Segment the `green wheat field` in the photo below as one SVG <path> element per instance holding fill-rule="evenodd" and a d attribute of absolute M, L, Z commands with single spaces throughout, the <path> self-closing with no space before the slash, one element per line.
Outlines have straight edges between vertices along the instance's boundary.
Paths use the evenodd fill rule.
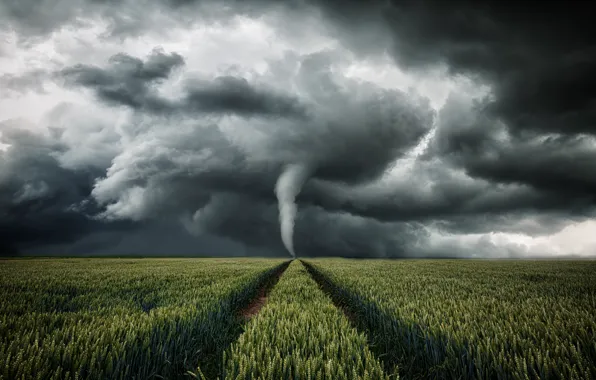
<path fill-rule="evenodd" d="M 0 379 L 433 379 L 596 379 L 596 261 L 390 260 L 307 259 L 290 261 L 279 259 L 0 259 Z"/>

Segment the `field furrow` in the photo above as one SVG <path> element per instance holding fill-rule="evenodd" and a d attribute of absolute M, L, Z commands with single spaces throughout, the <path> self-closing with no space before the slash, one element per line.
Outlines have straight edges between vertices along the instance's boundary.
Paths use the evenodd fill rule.
<path fill-rule="evenodd" d="M 403 378 L 473 379 L 596 379 L 596 348 L 594 336 L 596 329 L 596 262 L 526 261 L 400 260 L 310 260 L 306 264 L 313 275 L 341 306 L 348 311 L 359 330 L 367 333 L 386 369 L 398 365 Z"/>
<path fill-rule="evenodd" d="M 379 379 L 388 378 L 378 361 L 367 347 L 366 337 L 355 330 L 341 311 L 336 308 L 329 297 L 323 293 L 298 261 L 294 261 L 271 292 L 266 305 L 245 327 L 245 331 L 240 337 L 225 353 L 225 379 L 288 379 L 292 378 L 309 379 Z"/>
<path fill-rule="evenodd" d="M 277 283 L 291 262 L 292 261 L 288 261 L 283 264 L 276 267 L 276 269 L 267 280 L 258 290 L 256 295 L 244 306 L 238 311 L 239 318 L 246 321 L 256 315 L 266 304 L 268 296 L 272 289 Z"/>
<path fill-rule="evenodd" d="M 242 331 L 238 314 L 280 270 L 282 260 L 148 259 L 136 260 L 88 259 L 48 260 L 3 260 L 0 264 L 0 379 L 135 379 L 188 377 L 187 370 L 201 366 L 209 375 L 220 372 L 221 353 Z"/>

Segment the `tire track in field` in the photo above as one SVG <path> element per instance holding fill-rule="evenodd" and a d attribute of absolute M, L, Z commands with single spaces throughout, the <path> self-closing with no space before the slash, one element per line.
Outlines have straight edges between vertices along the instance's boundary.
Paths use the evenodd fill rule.
<path fill-rule="evenodd" d="M 379 343 L 374 330 L 369 327 L 363 317 L 359 316 L 362 312 L 358 305 L 352 304 L 345 299 L 338 290 L 339 288 L 313 266 L 310 263 L 300 260 L 301 264 L 305 267 L 308 273 L 319 286 L 322 291 L 329 296 L 336 307 L 343 312 L 346 317 L 354 327 L 360 332 L 366 335 L 370 351 L 379 359 L 384 368 L 384 371 L 392 377 L 401 378 L 400 372 L 404 372 L 386 351 Z M 383 313 L 379 313 L 379 317 L 385 317 Z"/>
<path fill-rule="evenodd" d="M 332 300 L 335 306 L 343 312 L 355 328 L 366 335 L 370 349 L 380 360 L 386 373 L 397 374 L 404 379 L 431 379 L 448 380 L 454 378 L 452 369 L 442 363 L 437 365 L 428 360 L 430 354 L 425 351 L 425 344 L 433 344 L 429 341 L 419 341 L 420 337 L 425 335 L 426 327 L 418 324 L 408 325 L 402 320 L 386 313 L 380 309 L 376 303 L 362 298 L 357 294 L 343 288 L 335 283 L 323 273 L 310 263 L 300 260 L 314 280 L 318 283 L 320 287 Z M 401 329 L 408 330 L 407 342 L 402 347 L 392 339 L 386 339 Z M 484 378 L 475 373 L 473 368 L 469 368 L 465 378 L 470 379 Z M 466 346 L 455 347 L 455 352 L 460 354 L 466 352 Z M 448 339 L 443 336 L 439 336 L 435 339 Z M 403 349 L 412 343 L 413 348 Z"/>
<path fill-rule="evenodd" d="M 267 298 L 270 292 L 277 283 L 283 274 L 290 264 L 292 260 L 290 260 L 279 266 L 275 273 L 273 273 L 266 283 L 259 289 L 256 296 L 244 307 L 239 310 L 238 314 L 245 322 L 257 314 L 265 305 L 267 301 Z"/>
<path fill-rule="evenodd" d="M 320 287 L 307 271 L 303 263 L 294 263 L 273 289 L 266 306 L 257 317 L 251 320 L 246 326 L 246 331 L 225 353 L 225 371 L 221 374 L 224 379 L 288 379 L 292 378 L 311 379 L 391 379 L 384 371 L 381 363 L 368 347 L 367 336 L 356 329 L 335 306 L 330 298 Z"/>
<path fill-rule="evenodd" d="M 224 351 L 234 342 L 235 342 L 244 331 L 243 327 L 248 320 L 258 313 L 265 304 L 268 295 L 272 289 L 277 283 L 292 261 L 292 259 L 277 266 L 267 277 L 260 281 L 259 285 L 253 295 L 241 301 L 233 310 L 232 314 L 228 316 L 215 313 L 211 319 L 218 320 L 218 326 L 216 330 L 220 331 L 218 342 L 214 342 L 216 347 L 213 353 L 210 355 L 211 359 L 202 360 L 203 365 L 198 368 L 198 374 L 193 371 L 188 371 L 184 374 L 184 378 L 188 379 L 189 375 L 196 378 L 203 379 L 218 379 L 223 370 L 222 365 L 222 359 Z"/>

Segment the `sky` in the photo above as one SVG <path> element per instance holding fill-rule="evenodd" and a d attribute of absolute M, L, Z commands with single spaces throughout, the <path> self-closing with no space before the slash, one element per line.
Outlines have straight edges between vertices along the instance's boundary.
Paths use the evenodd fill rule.
<path fill-rule="evenodd" d="M 494 1 L 423 1 L 132 0 L 5 0 L 0 3 L 0 254 L 274 256 L 519 258 L 596 256 L 596 46 L 589 2 L 510 3 Z"/>

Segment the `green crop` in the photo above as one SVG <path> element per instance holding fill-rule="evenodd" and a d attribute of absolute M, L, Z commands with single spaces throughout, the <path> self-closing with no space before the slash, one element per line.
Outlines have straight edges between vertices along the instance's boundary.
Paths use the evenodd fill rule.
<path fill-rule="evenodd" d="M 550 261 L 365 260 L 319 259 L 292 263 L 271 291 L 263 308 L 247 322 L 242 315 L 251 300 L 264 292 L 289 262 L 265 259 L 0 259 L 0 379 L 173 379 L 177 378 L 226 379 L 384 379 L 397 376 L 412 379 L 596 379 L 596 262 Z"/>
<path fill-rule="evenodd" d="M 260 313 L 249 322 L 244 333 L 225 353 L 225 379 L 387 379 L 380 364 L 367 347 L 366 337 L 355 330 L 344 315 L 318 287 L 299 262 L 294 261 L 271 292 L 267 303 Z"/>
<path fill-rule="evenodd" d="M 0 379 L 120 379 L 175 378 L 198 366 L 215 373 L 222 351 L 242 332 L 235 312 L 257 293 L 259 287 L 272 275 L 274 268 L 282 260 L 150 259 L 38 259 L 34 260 L 0 260 Z"/>
<path fill-rule="evenodd" d="M 408 378 L 572 379 L 596 379 L 596 262 L 419 260 L 395 261 L 312 260 L 315 277 L 329 290 L 337 302 L 343 304 L 354 314 L 359 328 L 368 333 L 376 352 L 384 359 L 386 369 L 398 364 L 401 375 Z"/>

